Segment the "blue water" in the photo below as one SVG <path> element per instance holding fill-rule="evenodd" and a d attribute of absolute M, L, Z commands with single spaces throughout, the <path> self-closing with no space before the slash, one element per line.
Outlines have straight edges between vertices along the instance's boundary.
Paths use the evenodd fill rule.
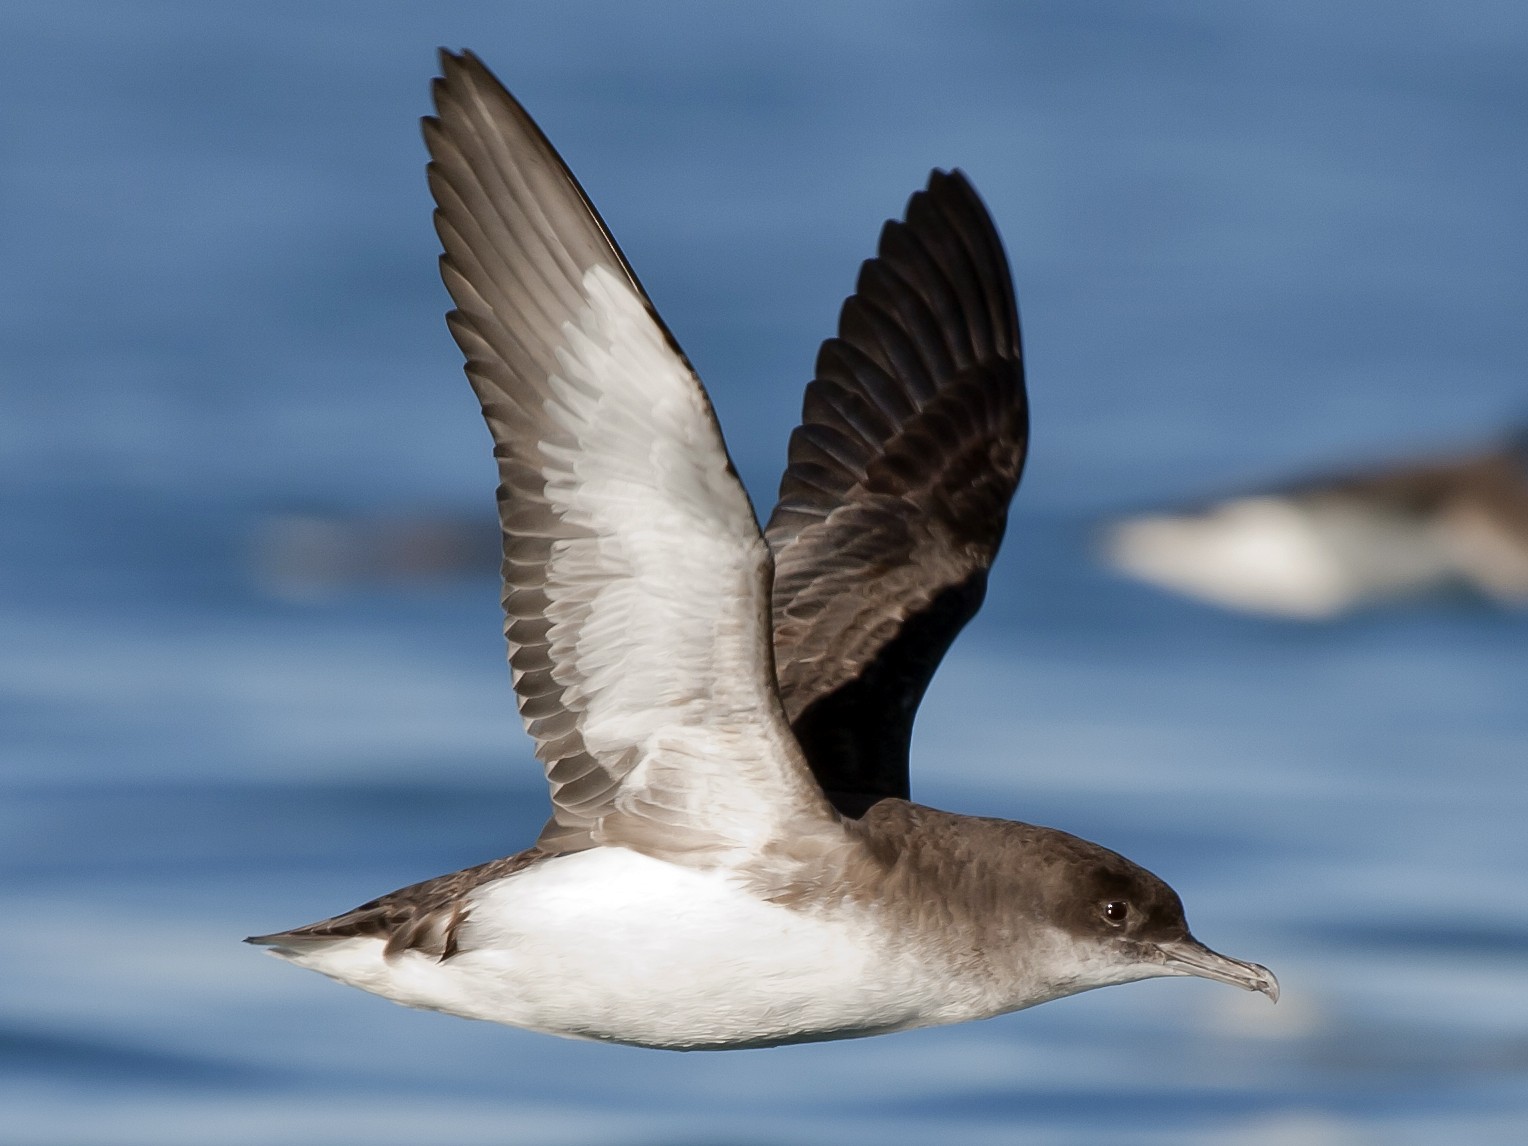
<path fill-rule="evenodd" d="M 1488 437 L 1528 409 L 1528 8 L 1508 3 L 859 4 L 80 4 L 56 1 L 0 11 L 0 634 L 0 1141 L 49 1144 L 506 1143 L 1517 1143 L 1528 1134 L 1528 618 L 1453 599 L 1309 628 L 1226 616 L 1113 579 L 1092 562 L 1092 523 L 1117 509 L 1295 472 Z M 272 593 L 255 550 L 273 513 L 491 515 L 489 446 L 444 327 L 417 124 L 438 44 L 475 47 L 527 102 L 585 182 L 710 387 L 744 479 L 767 506 L 812 358 L 879 227 L 936 164 L 964 166 L 990 203 L 1017 266 L 1035 411 L 1034 452 L 986 610 L 945 664 L 919 722 L 917 792 L 928 803 L 1049 823 L 1117 847 L 1175 883 L 1201 939 L 1280 973 L 1280 1005 L 1210 983 L 1163 980 L 1097 992 L 986 1023 L 859 1042 L 696 1057 L 583 1045 L 404 1010 L 262 957 L 236 942 L 519 847 L 542 820 L 544 793 L 509 700 L 491 572 L 411 586 L 361 583 L 310 596 Z"/>

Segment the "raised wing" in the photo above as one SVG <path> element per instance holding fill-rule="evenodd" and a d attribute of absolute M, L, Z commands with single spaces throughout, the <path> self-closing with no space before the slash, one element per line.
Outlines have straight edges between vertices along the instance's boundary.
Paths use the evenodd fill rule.
<path fill-rule="evenodd" d="M 769 554 L 727 455 L 707 396 L 581 189 L 534 123 L 475 56 L 442 53 L 443 76 L 433 87 L 438 116 L 425 122 L 443 278 L 458 308 L 447 317 L 493 437 L 499 469 L 506 632 L 519 709 L 548 775 L 554 812 L 537 845 L 554 854 L 615 842 L 678 861 L 709 862 L 756 853 L 771 841 L 838 824 L 802 760 L 775 696 L 768 621 Z"/>
<path fill-rule="evenodd" d="M 905 221 L 885 224 L 876 257 L 863 265 L 855 293 L 843 304 L 838 335 L 822 345 L 766 537 L 775 555 L 773 637 L 780 697 L 818 781 L 840 811 L 856 817 L 881 797 L 908 797 L 908 749 L 916 706 L 947 647 L 980 605 L 1025 459 L 1028 425 L 1019 325 L 1008 263 L 987 211 L 961 172 L 932 172 L 927 189 L 911 196 Z"/>

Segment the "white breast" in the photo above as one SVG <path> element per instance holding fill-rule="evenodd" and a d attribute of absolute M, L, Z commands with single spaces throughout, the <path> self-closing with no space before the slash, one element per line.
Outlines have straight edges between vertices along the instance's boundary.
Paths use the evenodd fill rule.
<path fill-rule="evenodd" d="M 442 962 L 413 951 L 385 960 L 380 939 L 348 940 L 292 960 L 400 1003 L 562 1035 L 675 1048 L 757 1045 L 861 1035 L 972 1017 L 972 1001 L 909 955 L 859 909 L 800 911 L 763 902 L 724 872 L 682 868 L 620 848 L 600 848 L 547 861 L 474 891 L 459 953 Z"/>

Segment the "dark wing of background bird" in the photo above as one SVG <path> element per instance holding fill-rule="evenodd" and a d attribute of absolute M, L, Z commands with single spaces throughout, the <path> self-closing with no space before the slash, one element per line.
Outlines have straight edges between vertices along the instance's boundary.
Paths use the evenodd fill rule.
<path fill-rule="evenodd" d="M 1010 269 L 991 219 L 963 173 L 934 171 L 925 190 L 912 195 L 904 220 L 885 224 L 876 257 L 863 264 L 856 290 L 842 307 L 838 336 L 823 343 L 805 399 L 802 421 L 790 438 L 788 464 L 766 533 L 776 564 L 772 601 L 777 676 L 782 703 L 819 782 L 840 811 L 856 817 L 881 797 L 908 797 L 908 745 L 917 704 L 947 647 L 980 606 L 1026 455 L 1028 421 L 1019 326 Z"/>

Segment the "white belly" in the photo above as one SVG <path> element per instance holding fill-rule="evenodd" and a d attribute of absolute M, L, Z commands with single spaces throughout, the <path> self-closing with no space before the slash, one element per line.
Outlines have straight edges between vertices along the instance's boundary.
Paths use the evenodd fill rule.
<path fill-rule="evenodd" d="M 622 849 L 599 848 L 548 861 L 474 891 L 458 954 L 443 962 L 414 951 L 384 960 L 381 939 L 348 940 L 290 957 L 292 961 L 398 1002 L 560 1035 L 675 1048 L 724 1047 L 850 1037 L 973 1016 L 967 1000 L 929 998 L 934 983 L 858 911 L 803 912 L 762 902 L 723 873 L 678 867 Z"/>

